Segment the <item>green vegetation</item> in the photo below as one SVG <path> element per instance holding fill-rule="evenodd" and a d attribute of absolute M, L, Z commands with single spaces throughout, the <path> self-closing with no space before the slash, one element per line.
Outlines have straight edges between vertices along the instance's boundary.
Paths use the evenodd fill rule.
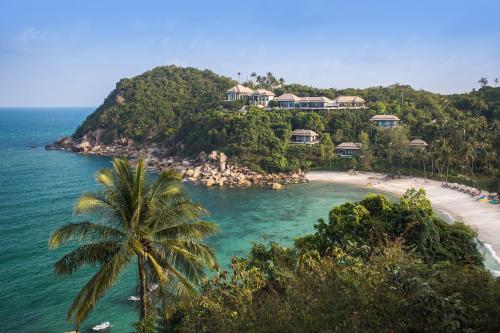
<path fill-rule="evenodd" d="M 411 190 L 399 202 L 391 203 L 380 195 L 371 195 L 357 203 L 347 203 L 332 209 L 328 223 L 320 220 L 315 234 L 298 239 L 292 248 L 284 248 L 272 243 L 269 247 L 256 244 L 247 258 L 234 258 L 229 272 L 221 272 L 206 282 L 196 296 L 179 302 L 167 328 L 174 332 L 454 332 L 494 332 L 500 329 L 500 279 L 495 279 L 482 266 L 481 257 L 476 247 L 475 234 L 469 227 L 459 223 L 449 225 L 435 217 L 424 192 Z"/>
<path fill-rule="evenodd" d="M 75 243 L 81 245 L 57 261 L 54 267 L 56 274 L 71 275 L 81 267 L 87 265 L 98 267 L 97 271 L 76 297 L 68 312 L 68 320 L 74 321 L 76 328 L 85 319 L 96 303 L 116 282 L 121 271 L 131 264 L 137 264 L 138 280 L 137 291 L 140 298 L 138 309 L 140 320 L 136 326 L 138 332 L 154 332 L 155 321 L 158 315 L 164 316 L 165 304 L 178 294 L 194 292 L 196 285 L 205 277 L 205 268 L 215 268 L 214 252 L 208 247 L 200 242 L 203 238 L 214 233 L 216 229 L 213 224 L 197 220 L 206 213 L 202 207 L 192 202 L 179 187 L 180 177 L 172 171 L 163 172 L 151 183 L 147 181 L 146 167 L 142 159 L 138 161 L 136 168 L 132 169 L 128 161 L 123 159 L 114 159 L 113 169 L 103 169 L 97 174 L 96 182 L 103 188 L 99 193 L 84 193 L 76 204 L 75 214 L 90 214 L 101 218 L 102 223 L 83 222 L 66 224 L 52 234 L 48 245 L 52 249 L 68 244 Z"/>
<path fill-rule="evenodd" d="M 341 95 L 358 95 L 367 101 L 368 110 L 336 110 L 312 112 L 302 112 L 295 110 L 260 110 L 249 106 L 246 113 L 238 112 L 245 102 L 225 102 L 225 91 L 236 82 L 206 70 L 169 66 L 156 68 L 134 78 L 121 80 L 105 101 L 79 128 L 75 134 L 76 139 L 93 132 L 106 143 L 118 138 L 127 137 L 140 142 L 149 141 L 162 142 L 173 153 L 181 155 L 195 155 L 202 150 L 218 149 L 241 162 L 261 171 L 288 171 L 300 168 L 330 168 L 335 165 L 398 174 L 416 174 L 443 180 L 458 179 L 463 183 L 500 191 L 500 108 L 500 88 L 489 87 L 487 80 L 480 79 L 481 88 L 465 94 L 441 95 L 400 85 L 362 89 L 323 89 L 294 84 L 285 84 L 284 79 L 277 79 L 271 74 L 251 75 L 252 81 L 243 83 L 249 87 L 272 89 L 277 95 L 288 92 L 301 96 L 326 96 L 332 98 Z M 332 161 L 333 145 L 344 141 L 362 142 L 364 146 L 361 156 L 348 162 Z M 323 146 L 294 148 L 290 143 L 290 132 L 298 128 L 312 129 L 318 133 Z M 401 127 L 394 130 L 376 128 L 368 121 L 374 114 L 393 114 L 401 119 Z M 410 149 L 407 142 L 416 138 L 424 139 L 430 145 L 425 149 Z"/>
<path fill-rule="evenodd" d="M 147 140 L 163 140 L 174 134 L 181 124 L 184 117 L 221 105 L 225 97 L 225 91 L 236 83 L 230 79 L 218 75 L 208 70 L 201 71 L 193 68 L 182 68 L 173 66 L 158 67 L 133 78 L 120 80 L 101 106 L 85 120 L 75 133 L 75 137 L 79 138 L 91 131 L 99 129 L 103 130 L 102 139 L 106 144 L 115 139 L 125 137 L 142 141 Z"/>

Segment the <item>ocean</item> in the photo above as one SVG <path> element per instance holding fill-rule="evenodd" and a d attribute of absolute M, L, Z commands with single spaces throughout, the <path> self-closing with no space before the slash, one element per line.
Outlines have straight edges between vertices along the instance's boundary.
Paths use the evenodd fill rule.
<path fill-rule="evenodd" d="M 93 273 L 93 268 L 85 268 L 70 277 L 56 276 L 53 272 L 53 263 L 69 250 L 69 246 L 50 252 L 47 245 L 49 234 L 64 223 L 81 219 L 72 215 L 74 203 L 81 193 L 97 189 L 93 178 L 98 169 L 111 166 L 111 158 L 81 155 L 59 151 L 45 151 L 44 146 L 65 135 L 70 135 L 94 108 L 2 108 L 0 114 L 0 332 L 35 333 L 62 332 L 72 330 L 72 324 L 66 321 L 67 310 L 76 294 Z M 320 217 L 326 218 L 330 207 L 351 200 L 358 200 L 368 193 L 368 189 L 328 183 L 311 183 L 290 186 L 279 192 L 264 188 L 231 189 L 207 188 L 184 185 L 192 198 L 206 207 L 212 213 L 205 219 L 219 224 L 220 233 L 207 241 L 215 250 L 222 269 L 227 269 L 232 256 L 242 256 L 247 254 L 253 243 L 274 241 L 284 245 L 290 245 L 295 237 L 313 232 L 315 224 Z M 136 321 L 135 305 L 126 299 L 135 294 L 136 272 L 132 266 L 121 274 L 119 281 L 99 303 L 81 328 L 82 332 L 89 331 L 92 326 L 105 321 L 111 321 L 113 332 L 132 332 L 132 323 Z"/>

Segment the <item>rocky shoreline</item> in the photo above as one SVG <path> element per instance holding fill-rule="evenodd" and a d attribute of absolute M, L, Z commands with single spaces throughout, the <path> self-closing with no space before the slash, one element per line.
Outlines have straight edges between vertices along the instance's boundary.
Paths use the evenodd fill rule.
<path fill-rule="evenodd" d="M 209 187 L 214 186 L 225 187 L 245 187 L 256 186 L 267 187 L 277 190 L 282 189 L 284 185 L 308 182 L 303 171 L 299 171 L 295 173 L 258 173 L 229 159 L 223 152 L 213 151 L 209 153 L 200 152 L 195 159 L 189 159 L 176 156 L 168 156 L 167 149 L 158 144 L 136 144 L 130 139 L 117 140 L 108 145 L 94 144 L 87 140 L 76 142 L 71 137 L 65 137 L 44 148 L 48 150 L 60 150 L 91 155 L 115 157 L 127 157 L 134 163 L 143 155 L 150 171 L 161 171 L 167 169 L 173 169 L 180 173 L 186 180 L 198 185 Z"/>

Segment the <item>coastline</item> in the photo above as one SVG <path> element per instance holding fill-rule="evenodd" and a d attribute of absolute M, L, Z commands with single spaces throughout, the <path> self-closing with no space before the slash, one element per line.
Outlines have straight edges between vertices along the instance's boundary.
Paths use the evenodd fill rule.
<path fill-rule="evenodd" d="M 371 188 L 384 192 L 401 195 L 409 188 L 421 188 L 425 189 L 433 207 L 449 215 L 455 220 L 460 221 L 470 226 L 477 231 L 479 240 L 484 243 L 484 248 L 489 251 L 495 261 L 500 265 L 500 206 L 477 201 L 468 194 L 447 188 L 441 187 L 441 182 L 433 180 L 426 180 L 422 178 L 414 177 L 406 177 L 398 179 L 383 179 L 384 175 L 379 173 L 359 172 L 354 173 L 327 171 L 313 171 L 306 174 L 306 179 L 310 181 L 318 181 L 339 183 Z"/>

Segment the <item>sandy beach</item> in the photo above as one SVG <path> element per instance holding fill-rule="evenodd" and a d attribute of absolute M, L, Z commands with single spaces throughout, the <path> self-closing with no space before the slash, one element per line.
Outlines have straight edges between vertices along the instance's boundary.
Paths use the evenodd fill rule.
<path fill-rule="evenodd" d="M 441 187 L 441 182 L 432 180 L 426 180 L 422 178 L 411 177 L 400 179 L 383 180 L 383 174 L 358 172 L 355 174 L 351 174 L 344 172 L 311 172 L 307 173 L 306 178 L 311 181 L 323 181 L 363 186 L 372 188 L 381 191 L 389 192 L 394 194 L 401 195 L 409 188 L 424 188 L 435 209 L 451 215 L 456 220 L 462 221 L 475 229 L 478 233 L 479 239 L 485 243 L 485 247 L 491 252 L 494 259 L 500 264 L 500 205 L 494 205 L 487 203 L 475 201 L 470 195 L 454 190 Z"/>

